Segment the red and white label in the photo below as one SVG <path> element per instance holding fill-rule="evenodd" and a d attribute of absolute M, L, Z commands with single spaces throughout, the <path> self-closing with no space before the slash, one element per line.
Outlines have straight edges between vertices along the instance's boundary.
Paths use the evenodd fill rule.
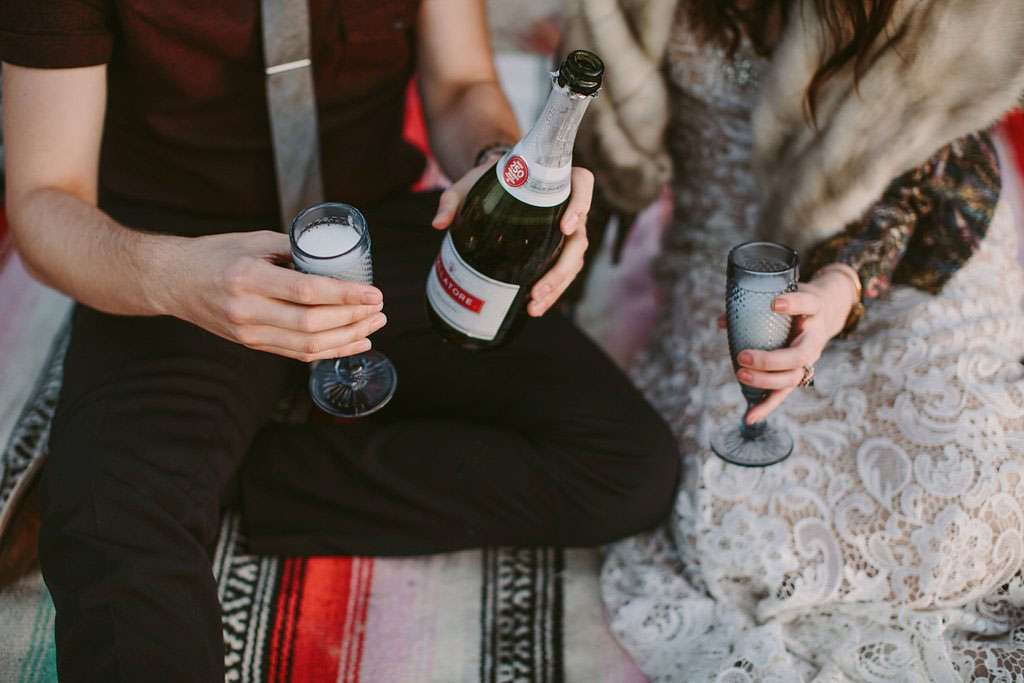
<path fill-rule="evenodd" d="M 496 165 L 496 174 L 500 183 L 507 192 L 524 203 L 540 207 L 549 207 L 558 205 L 567 199 L 570 193 L 571 159 L 564 166 L 550 167 L 534 162 L 528 164 L 525 157 L 512 152 Z"/>
<path fill-rule="evenodd" d="M 437 315 L 453 328 L 473 338 L 489 341 L 495 338 L 519 290 L 519 286 L 498 281 L 481 274 L 466 263 L 455 249 L 451 236 L 447 233 L 437 258 L 428 276 L 427 297 L 429 304 Z"/>
<path fill-rule="evenodd" d="M 529 177 L 529 169 L 525 160 L 521 157 L 517 155 L 511 155 L 504 164 L 503 177 L 506 184 L 511 187 L 516 188 L 520 187 L 526 183 Z"/>

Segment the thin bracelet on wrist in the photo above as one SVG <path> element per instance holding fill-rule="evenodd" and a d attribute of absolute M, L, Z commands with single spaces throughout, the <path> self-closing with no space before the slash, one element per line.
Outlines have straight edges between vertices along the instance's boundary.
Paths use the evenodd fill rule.
<path fill-rule="evenodd" d="M 818 272 L 821 273 L 829 271 L 834 271 L 842 273 L 845 277 L 853 283 L 855 290 L 855 299 L 851 306 L 848 316 L 839 334 L 841 336 L 846 336 L 854 329 L 863 317 L 865 313 L 865 308 L 863 304 L 863 293 L 862 284 L 859 275 L 851 268 L 848 270 L 837 265 L 830 264 L 821 268 Z M 850 271 L 853 271 L 852 276 Z"/>
<path fill-rule="evenodd" d="M 478 166 L 484 163 L 491 155 L 495 154 L 502 156 L 512 149 L 512 145 L 502 142 L 492 143 L 482 148 L 477 154 L 474 161 L 474 166 Z"/>

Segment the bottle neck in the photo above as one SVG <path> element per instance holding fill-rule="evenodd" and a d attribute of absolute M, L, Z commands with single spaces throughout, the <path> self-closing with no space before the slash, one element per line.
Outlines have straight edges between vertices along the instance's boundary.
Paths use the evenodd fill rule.
<path fill-rule="evenodd" d="M 520 155 L 528 161 L 547 167 L 571 166 L 573 147 L 579 126 L 592 97 L 573 93 L 566 87 L 560 86 L 553 79 L 553 86 L 541 114 L 531 129 L 517 146 Z"/>
<path fill-rule="evenodd" d="M 553 86 L 542 112 L 532 128 L 497 165 L 498 178 L 507 191 L 520 200 L 535 206 L 554 206 L 568 199 L 573 147 L 580 123 L 593 97 L 574 93 L 553 79 Z"/>

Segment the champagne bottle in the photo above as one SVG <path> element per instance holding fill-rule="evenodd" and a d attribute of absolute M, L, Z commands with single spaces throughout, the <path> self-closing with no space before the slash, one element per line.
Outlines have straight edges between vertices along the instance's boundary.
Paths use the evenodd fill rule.
<path fill-rule="evenodd" d="M 588 104 L 600 88 L 604 67 L 597 55 L 581 50 L 570 53 L 553 77 L 553 87 L 541 115 L 528 134 L 477 181 L 467 195 L 445 237 L 427 281 L 428 314 L 439 333 L 449 341 L 471 351 L 503 345 L 525 320 L 531 287 L 555 262 L 563 244 L 560 223 L 569 200 L 572 152 L 577 130 Z"/>

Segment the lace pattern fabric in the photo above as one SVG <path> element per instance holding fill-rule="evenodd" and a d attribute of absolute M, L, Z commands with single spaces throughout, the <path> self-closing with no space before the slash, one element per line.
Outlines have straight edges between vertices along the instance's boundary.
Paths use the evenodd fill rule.
<path fill-rule="evenodd" d="M 685 470 L 673 514 L 663 529 L 609 546 L 601 583 L 613 630 L 653 681 L 715 681 L 733 683 L 811 681 L 1024 681 L 1024 368 L 1018 360 L 1024 345 L 1024 274 L 1015 262 L 1016 236 L 1007 207 L 1001 204 L 978 251 L 935 295 L 897 284 L 850 337 L 832 342 L 818 365 L 816 386 L 793 394 L 776 414 L 797 440 L 794 455 L 778 466 L 753 470 L 725 464 L 707 449 L 710 433 L 740 416 L 742 400 L 717 320 L 725 287 L 725 254 L 731 245 L 753 237 L 757 198 L 750 169 L 751 117 L 760 62 L 747 48 L 736 56 L 751 69 L 725 69 L 725 55 L 701 47 L 683 26 L 670 45 L 669 67 L 677 102 L 671 143 L 677 160 L 676 218 L 655 270 L 667 298 L 665 313 L 633 370 L 634 379 L 675 429 Z"/>

